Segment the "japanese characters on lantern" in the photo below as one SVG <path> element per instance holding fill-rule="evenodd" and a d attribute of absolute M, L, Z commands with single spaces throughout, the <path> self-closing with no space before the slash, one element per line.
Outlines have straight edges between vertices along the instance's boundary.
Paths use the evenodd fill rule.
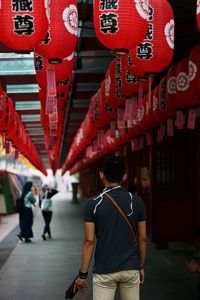
<path fill-rule="evenodd" d="M 36 51 L 44 57 L 48 59 L 50 63 L 59 63 L 66 57 L 70 55 L 75 49 L 77 41 L 78 33 L 78 17 L 77 0 L 59 0 L 61 1 L 54 0 L 50 0 L 48 7 L 49 21 L 50 19 L 48 30 L 45 39 L 36 47 Z"/>
<path fill-rule="evenodd" d="M 7 46 L 18 51 L 28 51 L 32 50 L 38 44 L 39 44 L 46 34 L 48 26 L 46 11 L 43 0 L 29 0 L 25 1 L 19 0 L 1 0 L 0 20 L 1 30 L 0 34 L 0 38 L 3 43 Z"/>
<path fill-rule="evenodd" d="M 139 77 L 143 76 L 147 73 L 157 73 L 165 69 L 171 62 L 173 54 L 174 46 L 174 20 L 173 11 L 170 5 L 167 0 L 160 1 L 154 0 L 150 0 L 149 5 L 148 26 L 148 30 L 144 40 L 140 43 L 134 48 L 130 50 L 130 58 L 134 65 L 133 72 L 134 75 Z"/>
<path fill-rule="evenodd" d="M 132 1 L 128 0 L 95 0 L 94 5 L 94 22 L 96 34 L 99 40 L 107 47 L 114 50 L 116 53 L 120 54 L 127 53 L 129 48 L 130 49 L 135 46 L 143 39 L 147 32 L 148 3 L 148 0 L 136 0 Z"/>

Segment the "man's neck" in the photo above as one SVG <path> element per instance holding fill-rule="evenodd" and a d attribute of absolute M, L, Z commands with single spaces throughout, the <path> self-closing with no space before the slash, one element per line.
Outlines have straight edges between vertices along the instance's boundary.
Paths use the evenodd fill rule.
<path fill-rule="evenodd" d="M 105 185 L 105 188 L 110 188 L 108 187 L 112 188 L 110 187 L 116 187 L 121 185 L 121 183 L 117 182 L 107 182 L 103 185 Z"/>

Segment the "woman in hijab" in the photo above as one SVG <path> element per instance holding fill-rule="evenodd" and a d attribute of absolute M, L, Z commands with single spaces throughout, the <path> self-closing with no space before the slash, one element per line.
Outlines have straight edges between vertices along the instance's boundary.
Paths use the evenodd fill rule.
<path fill-rule="evenodd" d="M 21 231 L 19 235 L 18 233 L 18 238 L 22 241 L 24 241 L 25 238 L 25 243 L 29 243 L 31 242 L 30 238 L 33 238 L 33 233 L 32 229 L 33 221 L 33 216 L 32 205 L 35 205 L 36 199 L 33 194 L 31 188 L 32 190 L 32 183 L 31 181 L 27 181 L 23 187 L 22 193 L 20 198 L 23 200 L 23 208 L 21 212 L 20 213 L 20 229 Z"/>

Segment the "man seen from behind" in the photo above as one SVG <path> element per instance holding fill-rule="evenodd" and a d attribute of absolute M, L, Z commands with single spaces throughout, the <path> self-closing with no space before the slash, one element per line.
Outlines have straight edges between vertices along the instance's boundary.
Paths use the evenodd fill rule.
<path fill-rule="evenodd" d="M 102 167 L 99 175 L 105 187 L 101 194 L 89 199 L 86 205 L 84 221 L 85 223 L 85 236 L 82 249 L 82 263 L 78 278 L 75 283 L 75 288 L 81 289 L 87 286 L 86 279 L 94 248 L 95 248 L 93 274 L 93 300 L 113 300 L 115 296 L 116 288 L 119 288 L 121 300 L 139 300 L 139 291 L 140 283 L 144 283 L 144 267 L 146 252 L 146 213 L 144 204 L 141 198 L 128 192 L 122 185 L 127 176 L 123 159 L 117 156 L 109 156 L 104 159 Z M 123 210 L 131 223 L 135 226 L 137 233 L 136 241 L 132 236 L 130 228 L 122 216 L 107 195 L 111 196 Z"/>

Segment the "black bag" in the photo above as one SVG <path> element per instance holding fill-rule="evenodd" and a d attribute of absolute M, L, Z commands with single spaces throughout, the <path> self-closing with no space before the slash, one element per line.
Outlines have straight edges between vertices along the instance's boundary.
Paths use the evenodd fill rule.
<path fill-rule="evenodd" d="M 65 293 L 65 298 L 66 300 L 71 299 L 74 297 L 78 290 L 77 288 L 74 293 L 74 286 L 75 280 L 76 280 L 78 276 L 76 276 L 76 277 L 67 289 Z"/>
<path fill-rule="evenodd" d="M 15 210 L 18 214 L 19 213 L 23 210 L 24 206 L 24 198 L 22 197 L 18 197 L 15 204 Z"/>

